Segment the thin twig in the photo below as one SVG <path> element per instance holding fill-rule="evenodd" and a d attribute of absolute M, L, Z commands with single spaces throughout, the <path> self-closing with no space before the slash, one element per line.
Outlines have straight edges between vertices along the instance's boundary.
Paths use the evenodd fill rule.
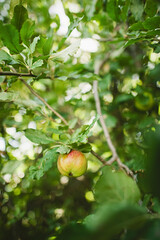
<path fill-rule="evenodd" d="M 68 126 L 68 124 L 66 120 L 55 110 L 44 100 L 41 96 L 34 91 L 30 85 L 28 85 L 28 83 L 21 78 L 20 79 L 30 91 L 33 95 L 34 95 L 42 102 L 54 113 L 57 117 L 61 119 L 64 124 Z"/>
<path fill-rule="evenodd" d="M 126 172 L 133 177 L 133 173 L 132 172 L 126 165 L 122 163 L 117 153 L 112 141 L 107 127 L 104 120 L 101 109 L 100 101 L 98 91 L 98 82 L 96 79 L 93 83 L 93 92 L 95 100 L 96 107 L 97 113 L 98 113 L 100 117 L 100 121 L 105 137 L 107 143 L 112 153 L 112 158 L 108 161 L 106 161 L 99 159 L 104 165 L 110 165 L 115 161 L 117 161 L 118 165 L 121 169 L 125 169 Z M 99 73 L 104 64 L 107 60 L 109 57 L 109 52 L 104 59 L 103 60 L 103 61 L 98 64 L 96 64 L 95 69 L 95 74 L 99 75 Z"/>
<path fill-rule="evenodd" d="M 94 95 L 96 106 L 97 111 L 100 117 L 100 121 L 102 126 L 102 130 L 103 129 L 106 140 L 111 151 L 114 158 L 116 159 L 117 157 L 116 149 L 115 148 L 110 137 L 110 135 L 106 126 L 105 123 L 104 119 L 102 115 L 100 103 L 98 92 L 98 83 L 99 82 L 95 81 L 93 83 L 93 89 Z"/>
<path fill-rule="evenodd" d="M 35 77 L 37 76 L 31 73 L 24 73 L 12 72 L 6 71 L 4 72 L 0 72 L 0 76 L 13 76 L 26 77 Z"/>
<path fill-rule="evenodd" d="M 106 165 L 106 161 L 100 156 L 95 152 L 92 150 L 91 151 L 92 156 L 93 155 L 99 160 L 104 164 L 102 165 Z"/>

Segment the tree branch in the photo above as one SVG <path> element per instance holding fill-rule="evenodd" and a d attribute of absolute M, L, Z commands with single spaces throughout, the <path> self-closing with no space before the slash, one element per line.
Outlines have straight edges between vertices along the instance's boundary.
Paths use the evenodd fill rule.
<path fill-rule="evenodd" d="M 68 124 L 66 120 L 61 116 L 63 115 L 61 115 L 48 104 L 43 98 L 34 91 L 30 85 L 28 85 L 28 83 L 21 78 L 20 79 L 30 91 L 33 95 L 34 95 L 42 102 L 48 107 L 46 108 L 49 108 L 57 117 L 61 119 L 64 124 L 68 126 Z"/>
<path fill-rule="evenodd" d="M 112 141 L 107 127 L 104 120 L 101 109 L 100 101 L 98 91 L 98 82 L 96 79 L 93 83 L 93 91 L 96 107 L 97 113 L 98 113 L 100 117 L 100 121 L 105 137 L 107 143 L 112 153 L 112 157 L 109 161 L 99 160 L 105 165 L 111 165 L 114 161 L 118 161 L 117 162 L 120 168 L 125 169 L 126 172 L 133 177 L 133 173 L 132 172 L 126 165 L 122 163 L 117 153 Z M 109 53 L 107 53 L 105 58 L 98 64 L 96 64 L 95 69 L 95 74 L 99 75 L 100 70 L 109 57 Z"/>
<path fill-rule="evenodd" d="M 37 76 L 31 73 L 24 73 L 12 72 L 6 71 L 4 72 L 0 72 L 0 76 L 12 76 L 25 77 L 35 77 Z"/>

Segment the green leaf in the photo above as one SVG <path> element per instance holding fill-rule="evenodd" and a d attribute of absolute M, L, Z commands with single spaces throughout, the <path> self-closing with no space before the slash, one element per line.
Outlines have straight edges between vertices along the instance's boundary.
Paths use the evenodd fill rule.
<path fill-rule="evenodd" d="M 77 122 L 77 118 L 74 118 L 68 122 L 69 128 L 72 129 L 74 128 Z"/>
<path fill-rule="evenodd" d="M 69 36 L 74 29 L 79 25 L 79 23 L 83 18 L 82 16 L 81 18 L 77 18 L 74 20 L 72 21 L 74 22 L 71 22 L 68 28 L 68 32 L 67 33 L 60 42 L 58 46 L 59 50 L 60 49 L 62 45 L 63 45 L 65 41 Z"/>
<path fill-rule="evenodd" d="M 24 6 L 20 4 L 18 5 L 16 5 L 14 9 L 14 13 L 12 21 L 12 24 L 15 25 L 18 30 L 19 32 L 23 24 L 26 20 L 28 17 L 28 13 L 26 9 L 27 8 L 22 7 Z"/>
<path fill-rule="evenodd" d="M 147 0 L 145 5 L 145 9 L 144 9 L 146 13 L 149 17 L 152 17 L 156 14 L 157 10 L 157 1 L 156 0 L 152 1 L 154 0 Z"/>
<path fill-rule="evenodd" d="M 127 230 L 131 228 L 135 229 L 148 220 L 149 216 L 148 217 L 146 209 L 137 205 L 133 205 L 129 203 L 119 202 L 115 203 L 113 203 L 101 205 L 94 214 L 92 214 L 86 217 L 84 221 L 84 225 L 91 231 L 92 231 L 95 238 L 93 239 L 108 240 L 114 239 L 118 239 L 120 238 L 115 238 L 118 234 L 126 229 Z M 101 236 L 100 239 L 98 236 Z M 98 238 L 96 238 L 97 235 Z"/>
<path fill-rule="evenodd" d="M 122 6 L 121 15 L 123 21 L 125 21 L 127 19 L 129 7 L 130 5 L 130 0 L 125 0 L 124 2 L 124 6 Z"/>
<path fill-rule="evenodd" d="M 144 40 L 141 38 L 135 38 L 128 40 L 125 44 L 124 46 L 125 48 L 138 42 Z"/>
<path fill-rule="evenodd" d="M 128 101 L 133 99 L 133 96 L 129 94 L 122 94 L 118 95 L 115 99 L 115 103 L 119 103 L 117 104 Z"/>
<path fill-rule="evenodd" d="M 31 141 L 38 144 L 46 144 L 53 143 L 54 141 L 53 139 L 47 136 L 42 132 L 38 130 L 32 129 L 27 129 L 25 132 L 25 136 Z"/>
<path fill-rule="evenodd" d="M 0 62 L 3 61 L 11 62 L 13 59 L 7 52 L 1 49 L 0 50 Z"/>
<path fill-rule="evenodd" d="M 0 76 L 0 84 L 4 82 L 5 78 L 5 76 Z"/>
<path fill-rule="evenodd" d="M 44 174 L 44 173 L 43 169 L 39 169 L 35 166 L 31 166 L 29 169 L 29 178 L 34 179 L 35 179 L 39 180 Z"/>
<path fill-rule="evenodd" d="M 98 120 L 99 116 L 98 115 L 96 116 L 95 117 L 90 125 L 85 125 L 80 128 L 82 129 L 78 129 L 72 134 L 70 142 L 71 144 L 74 143 L 79 142 L 83 143 L 87 143 L 87 138 L 91 128 L 92 128 L 97 120 Z"/>
<path fill-rule="evenodd" d="M 151 30 L 146 33 L 146 37 L 149 37 L 160 36 L 160 30 L 156 29 L 157 30 Z"/>
<path fill-rule="evenodd" d="M 84 153 L 86 153 L 91 152 L 92 148 L 90 144 L 88 143 L 84 144 L 80 144 L 79 146 L 76 146 L 76 149 Z"/>
<path fill-rule="evenodd" d="M 80 40 L 77 40 L 68 47 L 63 50 L 56 53 L 54 53 L 50 56 L 50 60 L 56 60 L 64 62 L 66 62 L 70 57 L 71 56 L 76 53 L 80 45 Z"/>
<path fill-rule="evenodd" d="M 6 163 L 3 167 L 1 171 L 2 174 L 7 174 L 8 173 L 13 174 L 18 167 L 23 163 L 19 161 L 10 161 Z"/>
<path fill-rule="evenodd" d="M 0 95 L 0 102 L 4 102 L 2 101 L 7 102 L 15 101 L 18 97 L 18 94 L 17 93 L 7 92 L 1 92 Z"/>
<path fill-rule="evenodd" d="M 84 5 L 85 11 L 85 13 L 89 21 L 94 15 L 94 13 L 96 9 L 97 0 L 85 0 L 84 3 L 85 7 Z"/>
<path fill-rule="evenodd" d="M 39 159 L 35 166 L 31 166 L 29 169 L 29 178 L 34 179 L 35 179 L 39 180 L 45 173 L 46 172 L 53 166 L 53 163 L 57 161 L 57 151 L 56 153 L 57 148 L 53 148 L 55 149 L 48 150 L 41 159 Z"/>
<path fill-rule="evenodd" d="M 131 0 L 131 8 L 130 9 L 132 13 L 135 18 L 136 21 L 141 20 L 144 9 L 143 2 L 142 4 L 141 0 Z"/>
<path fill-rule="evenodd" d="M 160 202 L 159 198 L 154 197 L 152 200 L 152 208 L 154 211 L 159 213 L 160 215 Z"/>
<path fill-rule="evenodd" d="M 97 121 L 99 118 L 98 114 L 96 117 L 95 115 L 95 117 L 90 125 L 84 125 L 82 128 L 81 135 L 79 139 L 81 142 L 81 138 L 86 137 L 87 137 L 91 129 Z"/>
<path fill-rule="evenodd" d="M 19 35 L 18 31 L 14 25 L 10 24 L 2 25 L 1 21 L 0 24 L 0 29 L 1 29 L 0 33 L 0 37 L 3 41 L 3 42 L 8 49 L 9 49 L 11 53 L 18 53 L 22 51 L 23 49 L 23 47 L 18 43 L 20 43 L 19 40 Z"/>
<path fill-rule="evenodd" d="M 53 133 L 58 134 L 58 135 L 63 133 L 63 131 L 58 129 L 51 128 L 47 128 L 47 131 Z"/>
<path fill-rule="evenodd" d="M 125 172 L 123 171 L 113 171 L 111 167 L 105 166 L 104 168 L 103 166 L 102 174 L 96 184 L 94 188 L 95 195 L 95 199 L 100 203 L 107 203 L 124 202 L 135 203 L 139 201 L 140 199 L 140 192 L 136 183 L 131 177 L 127 176 Z"/>
<path fill-rule="evenodd" d="M 36 61 L 36 63 L 35 61 L 31 67 L 31 69 L 34 69 L 43 65 L 43 60 L 40 59 Z"/>
<path fill-rule="evenodd" d="M 40 39 L 39 35 L 38 37 L 36 37 L 34 38 L 32 43 L 31 43 L 29 48 L 30 52 L 30 54 L 34 53 L 37 43 Z"/>
<path fill-rule="evenodd" d="M 45 39 L 45 42 L 43 46 L 43 54 L 46 55 L 50 54 L 50 53 L 52 49 L 53 41 L 53 37 L 49 37 L 48 39 Z"/>
<path fill-rule="evenodd" d="M 118 15 L 118 6 L 117 2 L 118 4 L 117 0 L 111 0 L 107 1 L 107 12 L 110 18 L 114 20 L 115 21 L 117 21 Z"/>
<path fill-rule="evenodd" d="M 53 165 L 53 163 L 57 161 L 57 148 L 55 148 L 50 150 L 49 150 L 44 154 L 42 162 L 42 165 L 44 172 L 48 171 Z"/>
<path fill-rule="evenodd" d="M 20 32 L 21 40 L 28 46 L 30 44 L 29 40 L 30 40 L 34 32 L 35 28 L 35 22 L 34 22 L 29 19 L 27 19 L 23 24 L 21 29 Z"/>
<path fill-rule="evenodd" d="M 76 240 L 74 239 L 79 240 L 91 240 L 90 235 L 88 231 L 84 225 L 84 224 L 77 222 L 79 223 L 75 222 L 69 222 L 69 224 L 65 225 L 61 230 L 56 238 L 56 240 Z M 92 240 L 95 240 L 95 238 L 92 238 Z M 53 238 L 54 240 L 54 237 Z"/>
<path fill-rule="evenodd" d="M 144 30 L 143 23 L 142 22 L 138 22 L 133 24 L 129 27 L 129 29 L 127 30 L 132 31 Z"/>
<path fill-rule="evenodd" d="M 57 151 L 58 153 L 63 154 L 68 154 L 70 151 L 71 150 L 70 147 L 63 145 L 61 146 L 57 149 Z"/>
<path fill-rule="evenodd" d="M 156 16 L 156 17 L 149 18 L 144 21 L 143 24 L 144 28 L 148 30 L 153 30 L 157 28 L 160 28 L 160 16 Z"/>
<path fill-rule="evenodd" d="M 10 15 L 12 16 L 14 12 L 14 9 L 16 6 L 17 5 L 20 3 L 24 5 L 26 8 L 27 6 L 27 0 L 10 0 Z"/>

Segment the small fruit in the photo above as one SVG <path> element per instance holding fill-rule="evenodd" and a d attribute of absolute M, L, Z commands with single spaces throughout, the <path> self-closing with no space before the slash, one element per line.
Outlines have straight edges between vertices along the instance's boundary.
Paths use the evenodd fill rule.
<path fill-rule="evenodd" d="M 135 105 L 137 109 L 144 111 L 150 110 L 152 107 L 154 103 L 154 100 L 152 94 L 148 92 L 144 92 L 143 94 L 139 94 L 136 98 L 135 101 Z"/>
<path fill-rule="evenodd" d="M 79 151 L 75 150 L 71 150 L 71 152 L 69 154 L 59 155 L 57 165 L 59 171 L 62 175 L 69 176 L 78 177 L 82 175 L 86 172 L 87 168 L 87 161 L 84 155 L 84 154 Z"/>

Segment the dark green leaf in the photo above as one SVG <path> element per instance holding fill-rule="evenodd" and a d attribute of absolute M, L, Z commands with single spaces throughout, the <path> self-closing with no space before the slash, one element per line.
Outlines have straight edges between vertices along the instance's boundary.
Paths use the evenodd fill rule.
<path fill-rule="evenodd" d="M 108 240 L 117 239 L 116 236 L 125 229 L 128 229 L 133 228 L 135 231 L 135 228 L 139 228 L 139 226 L 148 220 L 149 216 L 147 216 L 147 212 L 146 209 L 141 207 L 137 205 L 133 205 L 129 203 L 121 203 L 117 202 L 116 204 L 105 204 L 100 206 L 95 213 L 86 217 L 84 221 L 85 226 L 92 232 L 93 232 L 94 239 L 104 240 Z"/>
<path fill-rule="evenodd" d="M 114 20 L 115 22 L 118 18 L 118 7 L 117 0 L 108 0 L 107 3 L 107 12 L 110 18 Z"/>
<path fill-rule="evenodd" d="M 90 144 L 88 143 L 84 144 L 80 144 L 79 146 L 76 146 L 76 149 L 84 153 L 86 153 L 91 152 L 92 148 Z"/>
<path fill-rule="evenodd" d="M 74 239 L 79 240 L 91 240 L 89 236 L 90 236 L 89 233 L 86 228 L 82 223 L 77 223 L 71 222 L 63 228 L 60 232 L 56 238 L 56 240 L 76 240 Z"/>
<path fill-rule="evenodd" d="M 24 6 L 20 4 L 18 5 L 16 5 L 14 9 L 14 13 L 12 21 L 12 24 L 16 26 L 16 27 L 19 32 L 23 24 L 27 19 L 28 17 L 28 13 L 26 9 L 27 8 L 22 7 Z"/>
<path fill-rule="evenodd" d="M 156 0 L 152 1 L 154 0 L 147 0 L 145 6 L 145 10 L 146 14 L 150 17 L 152 17 L 156 14 L 157 10 L 157 1 Z"/>
<path fill-rule="evenodd" d="M 153 30 L 157 28 L 160 28 L 160 16 L 156 16 L 156 17 L 149 18 L 144 21 L 143 24 L 144 28 L 148 30 Z"/>
<path fill-rule="evenodd" d="M 1 22 L 0 23 L 0 29 L 1 29 L 0 33 L 0 37 L 3 41 L 6 46 L 10 51 L 12 53 L 18 53 L 22 51 L 23 47 L 20 45 L 19 40 L 19 35 L 18 31 L 14 25 L 10 24 L 4 25 L 3 26 Z"/>
<path fill-rule="evenodd" d="M 160 213 L 160 200 L 159 199 L 155 197 L 155 198 L 152 199 L 152 209 L 156 212 Z"/>
<path fill-rule="evenodd" d="M 143 23 L 142 22 L 139 22 L 135 23 L 129 27 L 129 31 L 133 31 L 144 30 Z"/>
<path fill-rule="evenodd" d="M 122 95 L 118 95 L 115 100 L 116 103 L 120 103 L 128 101 L 134 98 L 132 97 L 134 96 L 127 94 L 120 94 Z"/>
<path fill-rule="evenodd" d="M 130 4 L 130 0 L 125 0 L 124 3 L 123 7 L 122 5 L 121 16 L 123 21 L 125 21 L 128 15 L 128 12 Z"/>

